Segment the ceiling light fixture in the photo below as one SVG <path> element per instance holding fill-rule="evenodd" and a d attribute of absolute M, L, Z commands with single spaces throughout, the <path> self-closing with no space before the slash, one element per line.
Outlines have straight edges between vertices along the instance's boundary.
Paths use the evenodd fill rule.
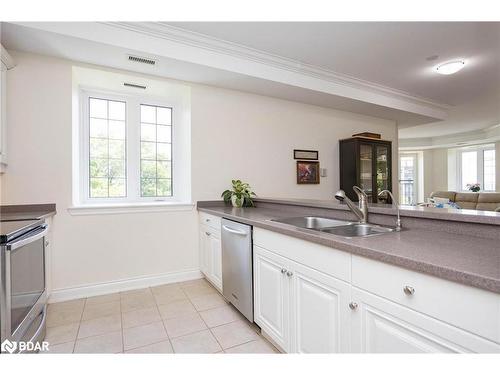
<path fill-rule="evenodd" d="M 434 68 L 437 73 L 445 75 L 450 75 L 455 73 L 462 69 L 465 65 L 465 61 L 463 60 L 453 60 L 455 61 L 451 61 L 443 63 L 438 65 Z"/>

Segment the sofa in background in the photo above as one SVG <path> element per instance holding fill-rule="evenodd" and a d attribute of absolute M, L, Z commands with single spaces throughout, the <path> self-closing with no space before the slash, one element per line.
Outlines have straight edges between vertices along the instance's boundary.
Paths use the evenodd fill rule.
<path fill-rule="evenodd" d="M 466 193 L 450 191 L 437 191 L 431 193 L 431 198 L 435 197 L 448 199 L 452 202 L 456 203 L 461 209 L 468 209 L 488 211 L 495 211 L 500 212 L 500 193 L 490 192 Z"/>

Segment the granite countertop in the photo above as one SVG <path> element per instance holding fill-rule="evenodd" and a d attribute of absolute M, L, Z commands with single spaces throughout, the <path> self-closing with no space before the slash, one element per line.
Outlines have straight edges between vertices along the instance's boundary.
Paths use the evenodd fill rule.
<path fill-rule="evenodd" d="M 473 223 L 483 224 L 500 225 L 500 212 L 463 209 L 441 208 L 401 205 L 400 212 L 401 217 L 411 217 Z M 294 206 L 325 208 L 333 208 L 337 210 L 349 210 L 346 204 L 341 204 L 332 198 L 332 200 L 298 199 L 263 198 L 259 197 L 254 199 L 255 202 L 283 204 Z M 371 213 L 395 215 L 397 210 L 391 205 L 387 204 L 376 204 L 370 203 L 368 210 Z"/>
<path fill-rule="evenodd" d="M 53 204 L 37 204 L 15 205 L 4 205 L 0 206 L 0 221 L 10 221 L 33 220 L 44 219 L 48 217 L 52 216 L 56 214 L 56 205 L 52 203 Z"/>
<path fill-rule="evenodd" d="M 273 218 L 297 216 L 297 214 L 291 214 L 284 209 L 260 208 L 256 207 L 239 209 L 217 204 L 212 206 L 204 204 L 198 206 L 198 210 L 211 214 L 316 243 L 369 258 L 452 281 L 498 293 L 500 293 L 500 245 L 497 240 L 418 229 L 411 229 L 364 238 L 345 238 L 307 229 L 297 228 L 289 225 L 268 221 Z"/>

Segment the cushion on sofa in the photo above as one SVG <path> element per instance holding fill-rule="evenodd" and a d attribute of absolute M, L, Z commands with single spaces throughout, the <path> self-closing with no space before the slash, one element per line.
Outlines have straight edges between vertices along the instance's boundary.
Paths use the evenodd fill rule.
<path fill-rule="evenodd" d="M 457 192 L 455 196 L 455 202 L 471 202 L 476 203 L 478 202 L 478 198 L 480 194 L 481 193 L 459 193 Z"/>
<path fill-rule="evenodd" d="M 456 193 L 452 191 L 435 191 L 437 192 L 432 192 L 430 196 L 432 198 L 436 197 L 449 199 L 451 201 L 455 201 L 455 197 Z"/>
<path fill-rule="evenodd" d="M 478 199 L 478 203 L 499 203 L 500 205 L 500 193 L 495 193 L 491 192 L 493 193 L 480 193 Z"/>

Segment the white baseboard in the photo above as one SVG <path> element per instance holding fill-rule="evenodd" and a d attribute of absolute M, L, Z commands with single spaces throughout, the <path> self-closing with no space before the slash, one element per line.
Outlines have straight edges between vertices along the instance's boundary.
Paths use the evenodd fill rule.
<path fill-rule="evenodd" d="M 131 290 L 178 282 L 199 279 L 204 277 L 199 269 L 186 270 L 145 277 L 121 280 L 98 284 L 86 285 L 77 287 L 51 290 L 48 301 L 52 303 L 65 301 L 96 296 Z"/>

